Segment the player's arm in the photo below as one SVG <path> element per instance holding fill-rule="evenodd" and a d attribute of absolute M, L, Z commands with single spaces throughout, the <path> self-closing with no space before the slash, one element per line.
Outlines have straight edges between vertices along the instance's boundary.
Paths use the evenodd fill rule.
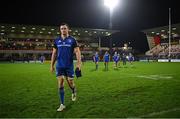
<path fill-rule="evenodd" d="M 51 65 L 50 70 L 52 73 L 55 69 L 54 70 L 54 65 L 56 60 L 56 56 L 57 50 L 56 48 L 53 48 L 51 59 Z"/>
<path fill-rule="evenodd" d="M 80 69 L 81 69 L 81 53 L 79 47 L 75 47 L 74 50 L 74 52 L 76 56 L 77 62 L 76 67 Z"/>

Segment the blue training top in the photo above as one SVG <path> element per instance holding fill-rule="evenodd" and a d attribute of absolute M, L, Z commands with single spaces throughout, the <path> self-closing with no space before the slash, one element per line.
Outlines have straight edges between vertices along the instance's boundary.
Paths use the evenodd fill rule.
<path fill-rule="evenodd" d="M 104 56 L 104 60 L 105 62 L 109 62 L 109 54 L 105 54 Z"/>
<path fill-rule="evenodd" d="M 63 68 L 68 68 L 73 67 L 73 60 L 74 48 L 77 47 L 78 47 L 77 44 L 76 40 L 73 37 L 69 36 L 64 39 L 64 40 L 60 37 L 56 38 L 54 42 L 54 48 L 58 49 L 57 50 L 57 62 L 56 67 Z"/>

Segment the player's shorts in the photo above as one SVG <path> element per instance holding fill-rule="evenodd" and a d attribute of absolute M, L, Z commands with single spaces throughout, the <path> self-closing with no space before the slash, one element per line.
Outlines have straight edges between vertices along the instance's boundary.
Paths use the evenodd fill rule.
<path fill-rule="evenodd" d="M 74 77 L 74 68 L 72 67 L 66 68 L 56 67 L 56 77 L 60 76 L 64 76 L 69 77 L 73 79 Z"/>
<path fill-rule="evenodd" d="M 133 61 L 133 58 L 129 58 L 129 61 Z"/>
<path fill-rule="evenodd" d="M 99 60 L 95 60 L 95 62 L 99 62 Z"/>
<path fill-rule="evenodd" d="M 105 59 L 104 63 L 105 62 L 109 62 L 109 60 Z"/>

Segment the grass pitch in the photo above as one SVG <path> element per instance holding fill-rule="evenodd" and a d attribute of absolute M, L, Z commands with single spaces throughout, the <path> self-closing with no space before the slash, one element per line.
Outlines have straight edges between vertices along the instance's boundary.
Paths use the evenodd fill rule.
<path fill-rule="evenodd" d="M 126 67 L 122 67 L 117 69 L 113 69 L 113 62 L 109 66 L 109 71 L 105 71 L 103 63 L 99 63 L 99 67 L 98 71 L 95 71 L 95 65 L 91 62 L 86 62 L 82 68 L 83 77 L 79 79 L 74 78 L 77 89 L 77 102 L 71 102 L 71 92 L 66 82 L 65 85 L 65 101 L 66 109 L 62 112 L 55 112 L 59 105 L 59 101 L 57 85 L 57 81 L 54 74 L 49 73 L 50 64 L 24 64 L 22 63 L 18 64 L 0 63 L 0 117 L 3 118 L 14 117 L 18 118 L 23 117 L 47 117 L 51 118 L 62 117 L 103 117 L 152 117 L 180 117 L 180 63 L 151 63 L 135 62 L 132 68 L 128 63 Z"/>

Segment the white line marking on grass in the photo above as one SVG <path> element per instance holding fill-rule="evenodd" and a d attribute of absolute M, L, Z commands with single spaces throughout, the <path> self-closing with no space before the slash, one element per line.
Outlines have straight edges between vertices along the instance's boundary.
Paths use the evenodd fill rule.
<path fill-rule="evenodd" d="M 158 75 L 140 75 L 136 77 L 141 78 L 143 78 L 156 80 L 167 79 L 172 79 L 173 77 L 172 76 L 168 76 Z"/>
<path fill-rule="evenodd" d="M 138 116 L 141 117 L 150 117 L 159 115 L 171 112 L 175 111 L 179 111 L 180 109 L 180 108 L 172 108 L 174 109 L 170 109 L 157 112 L 150 113 L 146 115 Z"/>

